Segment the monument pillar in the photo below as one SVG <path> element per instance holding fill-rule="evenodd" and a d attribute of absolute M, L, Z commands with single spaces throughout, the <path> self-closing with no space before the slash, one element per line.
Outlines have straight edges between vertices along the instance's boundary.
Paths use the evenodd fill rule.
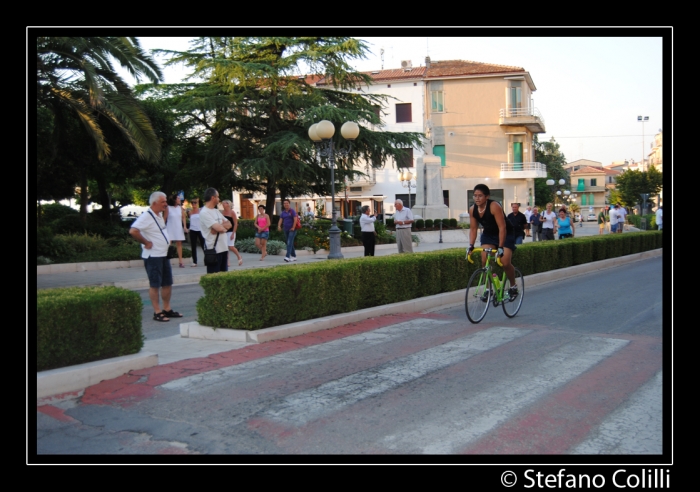
<path fill-rule="evenodd" d="M 417 159 L 416 176 L 416 202 L 412 209 L 413 213 L 419 215 L 424 219 L 437 219 L 448 218 L 448 208 L 444 203 L 442 186 L 441 157 L 433 155 L 425 155 Z"/>

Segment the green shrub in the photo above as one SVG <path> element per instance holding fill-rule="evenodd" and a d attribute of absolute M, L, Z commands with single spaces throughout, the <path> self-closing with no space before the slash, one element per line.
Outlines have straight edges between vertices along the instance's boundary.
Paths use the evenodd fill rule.
<path fill-rule="evenodd" d="M 71 207 L 63 205 L 59 203 L 52 204 L 41 205 L 41 216 L 38 221 L 43 225 L 48 224 L 56 220 L 66 216 L 79 215 L 79 212 Z M 37 207 L 37 212 L 39 211 L 39 207 Z"/>
<path fill-rule="evenodd" d="M 241 253 L 245 252 L 246 253 L 261 254 L 261 252 L 255 245 L 255 238 L 249 238 L 241 240 L 236 239 L 236 247 Z M 266 244 L 266 250 L 268 255 L 277 255 L 281 251 L 286 251 L 286 243 L 274 240 L 268 240 Z"/>
<path fill-rule="evenodd" d="M 449 226 L 453 228 L 455 228 L 458 226 L 458 222 L 456 218 L 453 218 L 449 219 Z"/>
<path fill-rule="evenodd" d="M 375 221 L 375 230 L 377 234 L 377 239 L 381 237 L 385 237 L 388 236 L 387 230 L 386 227 L 383 222 L 379 221 Z"/>
<path fill-rule="evenodd" d="M 423 219 L 417 219 L 415 222 L 415 228 L 418 229 L 424 229 L 425 227 L 425 220 Z"/>
<path fill-rule="evenodd" d="M 37 371 L 41 371 L 115 357 L 138 353 L 143 346 L 144 338 L 141 327 L 143 305 L 139 293 L 116 287 L 78 287 L 70 288 L 37 290 Z"/>
<path fill-rule="evenodd" d="M 434 221 L 431 219 L 426 219 L 425 222 L 425 228 L 428 229 L 432 229 L 434 225 Z"/>
<path fill-rule="evenodd" d="M 56 238 L 61 238 L 74 253 L 83 253 L 89 251 L 102 249 L 108 246 L 108 241 L 102 237 L 95 234 L 90 234 L 86 232 L 84 233 L 74 233 L 62 235 L 57 235 Z"/>
<path fill-rule="evenodd" d="M 390 228 L 394 228 L 395 227 L 394 220 L 393 218 L 387 218 L 386 221 L 386 226 Z"/>
<path fill-rule="evenodd" d="M 239 220 L 239 225 L 236 232 L 236 240 L 241 239 L 254 238 L 257 231 L 254 227 L 241 226 L 240 222 Z"/>

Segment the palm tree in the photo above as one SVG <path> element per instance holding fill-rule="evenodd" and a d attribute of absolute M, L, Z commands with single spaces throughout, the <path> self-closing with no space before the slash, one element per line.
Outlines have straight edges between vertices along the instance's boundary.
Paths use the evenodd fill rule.
<path fill-rule="evenodd" d="M 159 141 L 148 118 L 126 83 L 115 71 L 113 61 L 117 62 L 133 76 L 137 81 L 144 77 L 154 83 L 162 81 L 162 73 L 152 58 L 143 51 L 135 37 L 37 37 L 37 108 L 48 108 L 54 114 L 54 147 L 61 133 L 60 123 L 67 112 L 76 116 L 95 143 L 98 157 L 101 161 L 110 155 L 110 149 L 98 120 L 100 116 L 120 130 L 134 147 L 142 160 L 157 161 L 160 153 Z"/>

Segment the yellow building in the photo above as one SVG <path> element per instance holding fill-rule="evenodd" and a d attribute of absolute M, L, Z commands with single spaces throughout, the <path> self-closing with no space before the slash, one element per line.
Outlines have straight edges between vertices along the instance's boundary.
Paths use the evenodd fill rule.
<path fill-rule="evenodd" d="M 431 142 L 425 153 L 441 157 L 443 190 L 449 199 L 450 216 L 455 217 L 467 210 L 472 201 L 472 190 L 477 183 L 485 183 L 491 190 L 492 198 L 503 202 L 507 211 L 511 202 L 520 202 L 523 206 L 534 204 L 534 178 L 547 176 L 546 166 L 534 160 L 533 138 L 535 134 L 545 132 L 544 118 L 534 106 L 532 95 L 537 89 L 530 75 L 524 68 L 459 60 L 433 61 L 426 57 L 425 91 L 426 103 L 426 128 L 430 130 Z"/>

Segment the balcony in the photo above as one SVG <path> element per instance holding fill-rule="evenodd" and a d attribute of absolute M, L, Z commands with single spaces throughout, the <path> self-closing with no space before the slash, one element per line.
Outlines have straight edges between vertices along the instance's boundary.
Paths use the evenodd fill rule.
<path fill-rule="evenodd" d="M 499 120 L 499 124 L 502 126 L 524 126 L 533 133 L 545 133 L 545 123 L 538 109 L 533 107 L 534 108 L 512 108 L 500 109 Z"/>
<path fill-rule="evenodd" d="M 500 176 L 501 179 L 516 179 L 539 178 L 547 178 L 547 172 L 546 167 L 544 164 L 537 162 L 523 162 L 521 163 L 501 163 Z"/>
<path fill-rule="evenodd" d="M 587 185 L 582 188 L 578 186 L 574 187 L 571 188 L 571 191 L 577 193 L 588 193 L 605 192 L 607 187 L 603 186 L 591 186 Z"/>

